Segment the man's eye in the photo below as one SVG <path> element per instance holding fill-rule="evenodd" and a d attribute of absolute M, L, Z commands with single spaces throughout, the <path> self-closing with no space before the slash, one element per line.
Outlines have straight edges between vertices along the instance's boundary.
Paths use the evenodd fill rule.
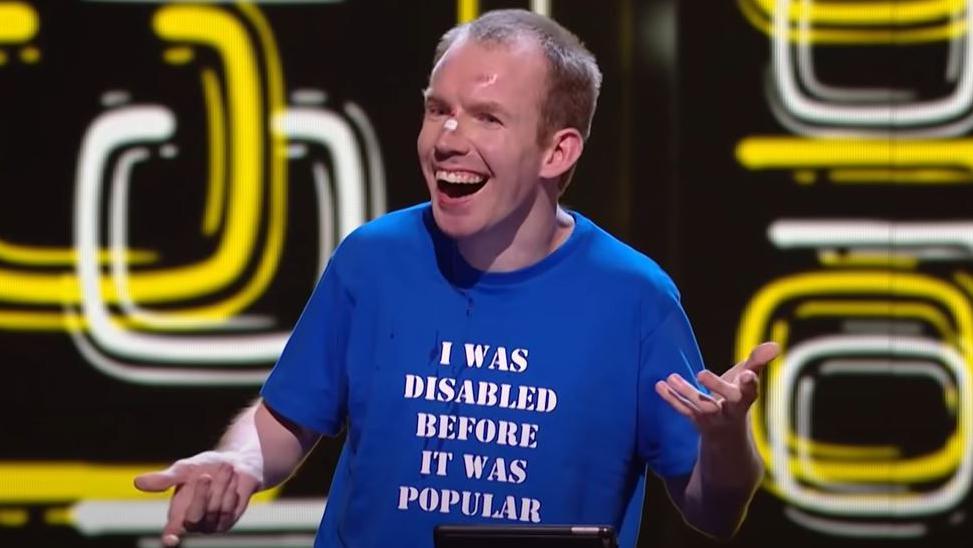
<path fill-rule="evenodd" d="M 431 105 L 426 105 L 426 113 L 431 116 L 442 116 L 448 114 L 445 108 L 437 105 L 433 105 L 429 104 Z"/>
<path fill-rule="evenodd" d="M 491 114 L 487 113 L 480 113 L 477 117 L 480 121 L 491 124 L 501 124 L 500 120 L 495 116 Z"/>

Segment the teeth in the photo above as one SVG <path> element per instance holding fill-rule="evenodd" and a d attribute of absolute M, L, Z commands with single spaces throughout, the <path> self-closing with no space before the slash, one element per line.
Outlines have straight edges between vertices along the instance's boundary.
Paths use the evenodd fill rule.
<path fill-rule="evenodd" d="M 453 171 L 439 170 L 435 172 L 436 179 L 445 181 L 450 183 L 469 184 L 478 184 L 485 181 L 485 177 L 465 171 Z"/>

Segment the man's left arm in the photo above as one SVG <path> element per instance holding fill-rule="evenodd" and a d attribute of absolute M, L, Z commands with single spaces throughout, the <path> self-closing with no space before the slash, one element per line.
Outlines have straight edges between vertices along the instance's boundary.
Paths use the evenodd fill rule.
<path fill-rule="evenodd" d="M 757 398 L 759 372 L 780 352 L 776 343 L 765 343 L 756 347 L 747 359 L 720 376 L 706 370 L 700 372 L 696 379 L 711 392 L 706 395 L 677 374 L 673 374 L 656 384 L 656 391 L 671 406 L 694 423 L 700 434 L 699 456 L 690 475 L 666 479 L 667 490 L 688 523 L 706 533 L 719 538 L 728 538 L 737 531 L 746 513 L 747 508 L 763 474 L 762 462 L 753 443 L 747 415 L 750 407 Z"/>

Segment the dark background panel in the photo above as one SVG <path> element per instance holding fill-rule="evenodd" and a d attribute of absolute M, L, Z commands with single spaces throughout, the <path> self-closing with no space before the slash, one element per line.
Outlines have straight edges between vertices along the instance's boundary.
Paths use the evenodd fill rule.
<path fill-rule="evenodd" d="M 553 17 L 577 33 L 596 55 L 605 77 L 592 135 L 564 201 L 659 262 L 677 281 L 709 367 L 720 372 L 732 365 L 739 316 L 753 295 L 773 279 L 819 268 L 812 250 L 781 252 L 768 241 L 767 226 L 780 218 L 928 220 L 963 220 L 970 210 L 966 187 L 796 185 L 787 171 L 751 172 L 733 156 L 738 142 L 749 135 L 789 135 L 768 108 L 769 39 L 745 20 L 737 2 L 697 2 L 669 0 L 608 0 L 601 2 L 551 0 Z M 151 167 L 131 209 L 138 218 L 137 241 L 164 246 L 167 261 L 188 262 L 207 256 L 213 243 L 197 236 L 203 205 L 195 185 L 205 177 L 205 113 L 194 71 L 161 63 L 163 47 L 149 26 L 159 3 L 31 1 L 43 24 L 34 44 L 42 53 L 42 62 L 30 66 L 17 62 L 19 48 L 0 44 L 8 60 L 0 69 L 0 240 L 28 245 L 65 246 L 71 244 L 77 159 L 83 131 L 106 109 L 99 101 L 105 90 L 127 90 L 132 102 L 164 103 L 179 114 L 179 163 Z M 102 374 L 85 361 L 67 334 L 58 330 L 0 329 L 0 361 L 7 366 L 7 389 L 1 401 L 0 462 L 77 461 L 110 464 L 171 461 L 210 446 L 218 439 L 228 419 L 255 396 L 255 387 L 189 387 L 133 385 Z M 388 209 L 398 209 L 425 200 L 425 190 L 415 158 L 415 141 L 421 120 L 421 96 L 438 36 L 456 22 L 455 1 L 351 0 L 319 3 L 265 2 L 259 7 L 272 27 L 284 70 L 285 96 L 302 89 L 321 89 L 328 95 L 322 107 L 339 111 L 351 100 L 366 112 L 377 133 L 385 172 Z M 962 546 L 969 535 L 969 497 L 951 511 L 919 519 L 929 528 L 926 534 L 905 539 L 816 532 L 790 518 L 791 504 L 769 490 L 760 489 L 734 546 Z M 888 391 L 855 396 L 878 385 L 848 383 L 819 415 L 836 439 L 882 420 L 908 422 L 909 407 L 884 416 L 875 409 L 915 397 L 923 416 L 898 428 L 893 423 L 870 433 L 879 438 L 905 431 L 919 439 L 939 439 L 951 424 L 930 402 L 937 403 L 933 387 L 890 383 Z M 295 320 L 310 289 L 317 249 L 307 163 L 293 160 L 289 208 L 294 212 L 277 281 L 253 308 L 274 315 L 283 330 Z M 941 93 L 942 54 L 935 44 L 897 53 L 873 48 L 844 57 L 823 49 L 824 80 L 853 84 L 915 85 L 925 97 Z M 137 546 L 141 535 L 83 537 L 70 528 L 45 525 L 45 510 L 70 504 L 0 503 L 0 512 L 26 510 L 28 525 L 0 525 L 0 546 Z M 682 522 L 657 479 L 650 478 L 639 546 L 716 546 Z M 324 496 L 341 440 L 325 440 L 283 492 L 288 497 Z M 481 8 L 530 7 L 527 1 L 481 0 Z M 954 267 L 940 264 L 926 271 L 949 277 Z M 233 5 L 216 4 L 237 14 Z"/>

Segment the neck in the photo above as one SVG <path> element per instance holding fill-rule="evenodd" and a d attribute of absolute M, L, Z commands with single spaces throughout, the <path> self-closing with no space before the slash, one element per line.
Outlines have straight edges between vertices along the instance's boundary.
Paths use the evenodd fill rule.
<path fill-rule="evenodd" d="M 478 270 L 489 272 L 509 272 L 525 268 L 541 261 L 567 240 L 574 228 L 574 219 L 557 204 L 556 194 L 540 193 L 538 200 L 513 213 L 510 217 L 488 231 L 458 240 L 457 244 L 459 251 L 467 263 Z"/>

